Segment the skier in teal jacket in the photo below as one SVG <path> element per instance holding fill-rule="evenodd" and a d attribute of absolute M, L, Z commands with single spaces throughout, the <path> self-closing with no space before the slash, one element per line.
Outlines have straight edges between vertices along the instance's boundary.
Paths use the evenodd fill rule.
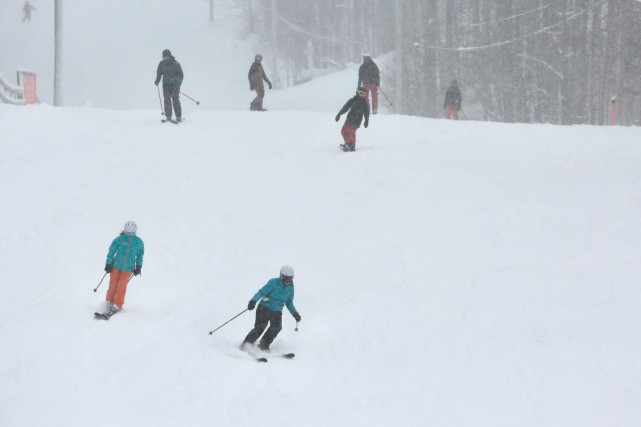
<path fill-rule="evenodd" d="M 259 302 L 256 312 L 256 316 L 254 328 L 249 332 L 239 348 L 244 349 L 249 345 L 254 344 L 257 339 L 265 332 L 259 343 L 258 347 L 265 352 L 269 352 L 269 347 L 278 334 L 282 329 L 282 310 L 285 305 L 297 322 L 301 322 L 301 317 L 293 304 L 294 294 L 294 282 L 293 284 L 294 271 L 292 267 L 288 266 L 283 266 L 280 271 L 280 277 L 269 280 L 251 299 L 248 304 L 248 310 L 253 310 Z"/>
<path fill-rule="evenodd" d="M 127 285 L 132 274 L 137 275 L 141 274 L 144 252 L 144 243 L 137 235 L 137 226 L 135 222 L 130 221 L 125 224 L 123 232 L 113 240 L 109 248 L 106 260 L 105 271 L 110 274 L 109 288 L 107 292 L 106 299 L 109 311 L 115 313 L 124 305 L 126 290 Z"/>

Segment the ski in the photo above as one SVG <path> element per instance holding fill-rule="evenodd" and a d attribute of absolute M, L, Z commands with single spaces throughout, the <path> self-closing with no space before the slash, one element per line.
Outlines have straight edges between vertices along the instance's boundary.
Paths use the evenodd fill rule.
<path fill-rule="evenodd" d="M 94 315 L 96 319 L 100 319 L 109 320 L 109 319 L 111 316 L 105 313 L 101 313 L 95 312 Z"/>
<path fill-rule="evenodd" d="M 342 151 L 347 152 L 356 151 L 349 146 L 350 145 L 344 144 L 340 144 L 339 146 L 342 150 Z"/>
<path fill-rule="evenodd" d="M 100 319 L 109 320 L 114 314 L 118 312 L 118 311 L 113 312 L 109 311 L 102 313 L 95 312 L 94 315 L 96 319 Z"/>
<path fill-rule="evenodd" d="M 241 344 L 239 347 L 240 350 L 245 352 L 247 353 L 254 358 L 255 361 L 262 363 L 266 363 L 268 362 L 268 358 L 264 356 L 256 354 L 256 352 L 252 350 L 250 350 L 249 346 L 245 346 Z M 275 355 L 275 357 L 279 357 L 283 358 L 292 359 L 295 357 L 295 353 L 283 353 L 285 354 Z"/>
<path fill-rule="evenodd" d="M 296 356 L 295 355 L 294 353 L 286 353 L 288 354 L 283 354 L 276 356 L 279 357 L 288 359 L 292 359 Z M 265 357 L 257 357 L 254 359 L 258 362 L 264 363 L 268 362 L 268 359 Z"/>

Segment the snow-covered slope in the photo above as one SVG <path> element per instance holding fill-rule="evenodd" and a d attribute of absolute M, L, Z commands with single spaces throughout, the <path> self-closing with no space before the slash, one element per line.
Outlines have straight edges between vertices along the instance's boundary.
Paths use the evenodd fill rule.
<path fill-rule="evenodd" d="M 0 225 L 0 337 L 0 424 L 8 426 L 157 425 L 167 426 L 388 425 L 470 426 L 637 425 L 641 381 L 638 267 L 641 212 L 638 132 L 635 128 L 560 127 L 454 122 L 384 115 L 373 117 L 369 129 L 360 129 L 357 153 L 339 152 L 339 126 L 328 113 L 191 111 L 184 125 L 160 124 L 157 112 L 0 106 L 0 127 L 3 131 L 0 173 L 3 219 Z M 286 263 L 296 268 L 296 304 L 303 318 L 297 333 L 288 313 L 273 350 L 297 352 L 296 360 L 273 359 L 266 365 L 257 364 L 236 347 L 253 324 L 253 313 L 245 313 L 212 335 L 207 333 L 244 310 L 249 297 Z M 100 279 L 108 245 L 129 219 L 137 221 L 147 249 L 143 275 L 131 281 L 124 310 L 108 322 L 93 320 L 92 313 L 101 307 L 106 285 L 93 292 Z"/>

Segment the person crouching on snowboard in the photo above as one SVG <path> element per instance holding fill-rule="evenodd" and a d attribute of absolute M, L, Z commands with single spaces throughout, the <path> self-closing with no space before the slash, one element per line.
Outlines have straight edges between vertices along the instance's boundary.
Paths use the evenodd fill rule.
<path fill-rule="evenodd" d="M 341 134 L 343 137 L 345 143 L 340 145 L 344 151 L 355 151 L 356 133 L 364 117 L 364 127 L 368 128 L 368 123 L 370 111 L 366 96 L 366 92 L 364 88 L 359 86 L 354 97 L 348 100 L 346 104 L 344 105 L 335 118 L 337 123 L 340 119 L 341 115 L 348 111 L 346 120 L 341 130 Z"/>
<path fill-rule="evenodd" d="M 254 343 L 263 333 L 269 323 L 269 327 L 260 341 L 258 346 L 262 351 L 269 352 L 269 347 L 282 328 L 282 311 L 285 304 L 289 311 L 297 322 L 301 322 L 301 316 L 297 311 L 293 303 L 294 295 L 294 282 L 293 284 L 294 271 L 292 267 L 288 266 L 283 266 L 280 271 L 280 277 L 269 280 L 251 299 L 248 304 L 248 310 L 253 310 L 259 301 L 256 315 L 254 328 L 250 331 L 240 346 L 243 350 Z"/>
<path fill-rule="evenodd" d="M 106 295 L 107 307 L 110 313 L 113 314 L 123 307 L 124 303 L 127 285 L 132 275 L 137 275 L 141 274 L 144 252 L 144 242 L 136 235 L 137 229 L 136 222 L 130 221 L 125 224 L 123 231 L 113 240 L 109 248 L 106 260 L 105 271 L 110 274 L 109 288 Z"/>

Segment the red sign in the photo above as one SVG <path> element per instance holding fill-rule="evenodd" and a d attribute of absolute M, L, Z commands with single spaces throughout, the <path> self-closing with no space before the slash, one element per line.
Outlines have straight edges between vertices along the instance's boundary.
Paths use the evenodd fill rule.
<path fill-rule="evenodd" d="M 24 100 L 25 104 L 33 104 L 37 103 L 37 95 L 36 74 L 30 73 L 23 73 L 23 78 Z"/>

